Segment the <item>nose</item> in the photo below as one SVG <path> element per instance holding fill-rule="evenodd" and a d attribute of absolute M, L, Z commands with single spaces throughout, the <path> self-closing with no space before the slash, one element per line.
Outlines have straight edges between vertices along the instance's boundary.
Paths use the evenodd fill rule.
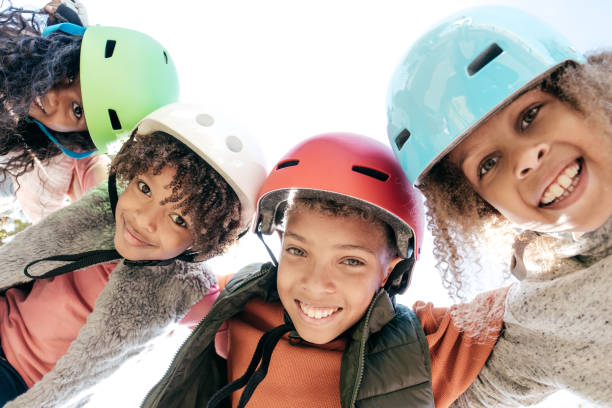
<path fill-rule="evenodd" d="M 516 166 L 514 170 L 515 175 L 518 179 L 522 179 L 528 176 L 540 166 L 543 160 L 550 149 L 549 145 L 545 143 L 539 143 L 519 150 L 517 156 Z"/>
<path fill-rule="evenodd" d="M 332 270 L 328 265 L 321 263 L 314 263 L 312 270 L 302 275 L 302 286 L 313 295 L 334 293 L 336 287 L 334 282 Z"/>
<path fill-rule="evenodd" d="M 137 220 L 136 220 L 142 231 L 149 233 L 155 233 L 158 227 L 160 215 L 159 211 L 151 205 L 142 205 L 137 212 Z"/>
<path fill-rule="evenodd" d="M 44 97 L 46 103 L 45 106 L 45 110 L 49 116 L 57 113 L 60 102 L 60 93 L 58 88 L 53 88 L 47 92 L 47 93 Z"/>

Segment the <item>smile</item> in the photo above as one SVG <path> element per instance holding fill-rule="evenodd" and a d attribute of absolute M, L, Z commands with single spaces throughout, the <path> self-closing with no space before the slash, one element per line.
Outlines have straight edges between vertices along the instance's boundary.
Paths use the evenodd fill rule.
<path fill-rule="evenodd" d="M 343 309 L 340 307 L 315 307 L 297 300 L 296 301 L 300 309 L 308 318 L 319 320 L 327 318 L 334 314 Z"/>
<path fill-rule="evenodd" d="M 540 201 L 539 206 L 544 207 L 558 203 L 565 199 L 574 191 L 580 179 L 582 168 L 582 160 L 580 158 L 566 167 L 546 189 Z"/>
<path fill-rule="evenodd" d="M 155 246 L 142 238 L 139 233 L 131 228 L 124 220 L 124 238 L 130 245 L 142 247 Z"/>
<path fill-rule="evenodd" d="M 46 114 L 46 111 L 44 107 L 43 108 L 42 100 L 40 96 L 36 96 L 38 97 L 34 98 L 33 103 L 37 107 L 44 113 Z"/>

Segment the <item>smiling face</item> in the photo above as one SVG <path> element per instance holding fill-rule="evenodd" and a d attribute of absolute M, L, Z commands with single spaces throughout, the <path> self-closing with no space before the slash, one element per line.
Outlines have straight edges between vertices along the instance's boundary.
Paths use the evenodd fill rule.
<path fill-rule="evenodd" d="M 277 288 L 282 303 L 291 318 L 298 333 L 304 340 L 316 344 L 328 343 L 346 331 L 363 317 L 375 293 L 384 283 L 386 278 L 400 259 L 391 257 L 383 227 L 355 216 L 330 216 L 313 209 L 299 208 L 290 213 L 283 239 L 277 278 Z"/>
<path fill-rule="evenodd" d="M 585 232 L 600 227 L 612 214 L 612 185 L 609 180 L 612 173 L 612 140 L 601 131 L 588 125 L 582 115 L 552 95 L 536 89 L 524 94 L 479 127 L 450 153 L 449 157 L 463 172 L 478 194 L 512 222 L 522 228 L 544 232 L 557 232 L 564 231 Z"/>
<path fill-rule="evenodd" d="M 81 90 L 80 78 L 78 75 L 73 79 L 66 79 L 60 84 L 56 86 L 44 95 L 36 97 L 30 106 L 28 113 L 31 117 L 37 120 L 50 129 L 60 132 L 75 132 L 87 130 L 87 126 L 83 112 Z"/>
<path fill-rule="evenodd" d="M 114 240 L 116 250 L 125 258 L 131 260 L 164 260 L 172 258 L 182 253 L 192 245 L 193 239 L 188 228 L 192 220 L 187 216 L 181 216 L 174 207 L 174 203 L 159 204 L 172 194 L 172 190 L 165 187 L 172 181 L 176 171 L 171 167 L 165 166 L 159 175 L 153 175 L 151 171 L 140 175 L 131 180 L 127 188 L 119 198 L 116 209 L 116 230 Z"/>

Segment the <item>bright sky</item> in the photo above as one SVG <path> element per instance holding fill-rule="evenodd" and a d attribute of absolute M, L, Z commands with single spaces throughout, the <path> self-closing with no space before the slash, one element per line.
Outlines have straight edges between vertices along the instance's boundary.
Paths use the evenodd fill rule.
<path fill-rule="evenodd" d="M 612 4 L 603 0 L 564 1 L 559 0 L 476 1 L 472 0 L 436 1 L 367 1 L 359 0 L 259 1 L 159 0 L 84 0 L 88 10 L 90 24 L 114 25 L 140 30 L 156 38 L 168 49 L 178 67 L 183 101 L 217 105 L 242 122 L 261 142 L 270 167 L 291 147 L 303 138 L 324 132 L 341 130 L 365 134 L 387 143 L 385 110 L 386 88 L 392 72 L 411 42 L 438 20 L 455 11 L 470 6 L 490 3 L 513 5 L 538 16 L 561 31 L 582 51 L 612 45 Z M 430 255 L 431 246 L 426 245 L 412 285 L 402 303 L 411 304 L 415 299 L 427 300 L 443 306 L 449 302 L 441 286 Z M 260 244 L 251 238 L 213 264 L 230 273 L 250 262 L 268 260 Z M 542 406 L 575 407 L 577 402 L 563 396 Z M 29 0 L 28 4 L 41 5 L 47 2 Z"/>

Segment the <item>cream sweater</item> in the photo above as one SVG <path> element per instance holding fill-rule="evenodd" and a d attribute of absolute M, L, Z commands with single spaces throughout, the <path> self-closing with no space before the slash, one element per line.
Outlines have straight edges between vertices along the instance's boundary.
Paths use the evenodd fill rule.
<path fill-rule="evenodd" d="M 512 287 L 506 300 L 505 329 L 486 365 L 476 380 L 454 405 L 458 407 L 512 407 L 537 403 L 555 391 L 565 389 L 597 406 L 612 406 L 612 218 L 602 227 L 577 239 L 568 235 L 558 238 L 556 244 L 557 263 L 551 267 L 538 269 L 533 261 L 538 251 L 525 251 L 525 268 L 521 248 L 515 252 L 518 262 L 513 273 L 525 278 Z"/>

